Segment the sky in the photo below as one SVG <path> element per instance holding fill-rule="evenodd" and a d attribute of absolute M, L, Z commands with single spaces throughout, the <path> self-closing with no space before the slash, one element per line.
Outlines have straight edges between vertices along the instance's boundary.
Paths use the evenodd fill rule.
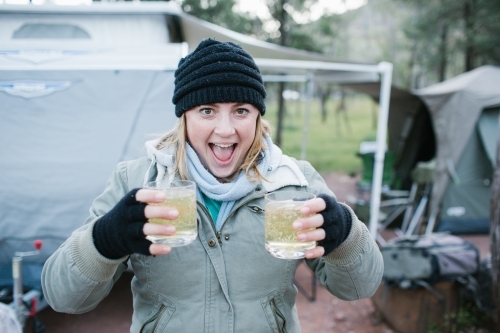
<path fill-rule="evenodd" d="M 316 20 L 326 13 L 330 13 L 341 14 L 349 10 L 352 10 L 363 6 L 367 0 L 314 0 L 314 4 L 311 7 L 311 17 L 306 17 L 300 13 L 291 13 L 297 23 L 305 23 Z M 237 0 L 238 4 L 236 9 L 241 12 L 247 12 L 258 16 L 262 19 L 269 19 L 271 16 L 266 5 L 266 0 L 254 0 L 250 1 L 246 0 Z"/>

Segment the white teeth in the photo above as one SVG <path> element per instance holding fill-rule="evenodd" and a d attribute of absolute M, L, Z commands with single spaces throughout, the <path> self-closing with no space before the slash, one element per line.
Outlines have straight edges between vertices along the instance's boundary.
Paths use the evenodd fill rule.
<path fill-rule="evenodd" d="M 214 144 L 214 145 L 219 147 L 222 148 L 227 148 L 232 146 L 234 144 Z"/>

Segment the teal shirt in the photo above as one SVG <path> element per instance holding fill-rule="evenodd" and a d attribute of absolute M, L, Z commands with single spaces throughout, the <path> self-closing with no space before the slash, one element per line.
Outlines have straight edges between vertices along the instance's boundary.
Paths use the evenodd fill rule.
<path fill-rule="evenodd" d="M 203 193 L 202 194 L 203 198 L 206 206 L 210 213 L 213 220 L 213 223 L 216 224 L 219 213 L 222 203 L 222 201 L 215 200 L 210 198 Z"/>

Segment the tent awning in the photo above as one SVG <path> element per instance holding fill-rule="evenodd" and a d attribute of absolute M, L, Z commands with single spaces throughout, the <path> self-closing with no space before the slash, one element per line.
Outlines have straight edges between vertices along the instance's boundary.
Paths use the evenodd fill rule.
<path fill-rule="evenodd" d="M 388 109 L 392 76 L 392 65 L 388 63 L 372 64 L 360 64 L 336 61 L 321 54 L 284 47 L 252 38 L 195 18 L 182 12 L 181 8 L 173 2 L 119 2 L 117 3 L 94 3 L 88 6 L 26 5 L 0 5 L 0 15 L 6 16 L 19 15 L 27 15 L 31 18 L 63 17 L 69 22 L 74 18 L 91 17 L 96 23 L 105 25 L 108 20 L 130 17 L 128 22 L 135 22 L 130 16 L 158 15 L 164 18 L 178 17 L 179 27 L 182 31 L 170 31 L 165 36 L 182 36 L 183 43 L 170 43 L 167 38 L 161 42 L 157 39 L 148 41 L 147 46 L 138 39 L 126 46 L 127 35 L 116 36 L 116 41 L 107 47 L 103 44 L 65 40 L 58 41 L 26 39 L 20 42 L 9 40 L 6 44 L 2 33 L 5 29 L 0 30 L 0 71 L 27 70 L 38 72 L 56 70 L 98 70 L 109 69 L 174 70 L 180 58 L 196 47 L 203 38 L 215 38 L 221 41 L 232 41 L 238 43 L 253 56 L 263 72 L 291 75 L 301 75 L 307 82 L 381 82 L 379 120 L 377 134 L 377 148 L 371 210 L 370 232 L 375 236 L 381 187 L 382 168 L 384 157 Z M 164 29 L 176 29 L 176 25 L 164 24 Z M 119 34 L 120 29 L 107 29 Z M 312 91 L 313 84 L 309 84 L 309 91 Z M 90 20 L 82 20 L 87 23 L 91 26 Z"/>

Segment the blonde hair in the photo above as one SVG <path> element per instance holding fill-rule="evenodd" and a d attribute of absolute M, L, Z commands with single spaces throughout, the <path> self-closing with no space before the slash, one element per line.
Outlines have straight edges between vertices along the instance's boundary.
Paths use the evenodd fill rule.
<path fill-rule="evenodd" d="M 187 159 L 185 145 L 187 141 L 187 129 L 186 125 L 185 114 L 182 114 L 175 127 L 160 138 L 156 146 L 158 150 L 171 146 L 175 147 L 175 158 L 173 170 L 168 171 L 172 173 L 179 173 L 181 179 L 185 180 L 189 178 L 189 174 L 187 168 Z M 259 171 L 257 166 L 261 159 L 261 152 L 268 148 L 265 141 L 265 136 L 270 135 L 272 128 L 269 122 L 263 118 L 259 113 L 256 122 L 256 127 L 254 140 L 248 151 L 244 160 L 238 171 L 244 171 L 250 182 L 257 182 L 264 178 Z"/>

